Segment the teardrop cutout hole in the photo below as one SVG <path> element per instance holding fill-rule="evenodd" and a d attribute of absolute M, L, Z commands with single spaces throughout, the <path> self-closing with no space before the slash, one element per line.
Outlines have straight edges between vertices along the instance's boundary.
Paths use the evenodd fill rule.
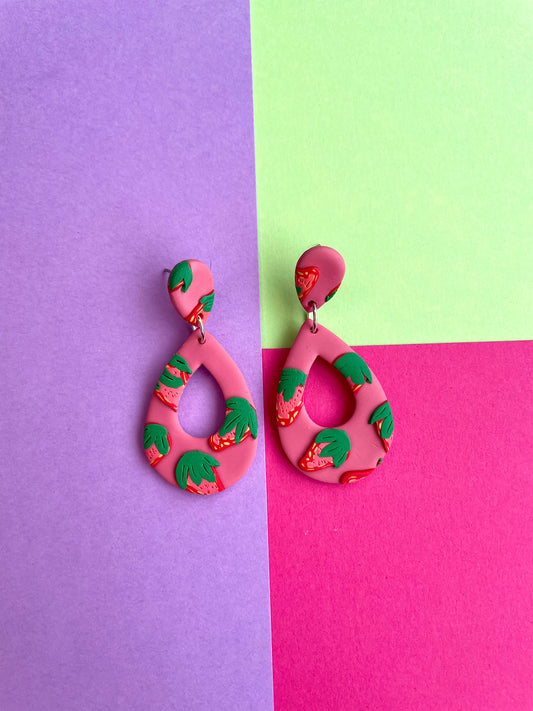
<path fill-rule="evenodd" d="M 225 415 L 225 403 L 223 394 L 216 380 L 204 366 L 200 366 L 195 372 L 187 383 L 179 402 L 178 419 L 181 426 L 190 436 L 201 437 L 208 437 L 220 429 L 223 423 Z"/>
<path fill-rule="evenodd" d="M 336 427 L 342 425 L 353 415 L 355 408 L 354 397 L 352 391 L 343 375 L 319 356 L 314 361 L 307 378 L 304 393 L 304 400 L 306 411 L 315 423 L 323 427 Z"/>

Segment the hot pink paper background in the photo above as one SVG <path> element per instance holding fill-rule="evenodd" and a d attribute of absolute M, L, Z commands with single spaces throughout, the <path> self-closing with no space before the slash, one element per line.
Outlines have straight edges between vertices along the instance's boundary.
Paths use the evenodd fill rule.
<path fill-rule="evenodd" d="M 368 478 L 347 487 L 314 482 L 291 468 L 280 450 L 273 417 L 276 383 L 288 350 L 263 351 L 267 461 L 267 477 L 275 708 L 279 711 L 317 710 L 464 709 L 531 709 L 532 634 L 531 516 L 532 506 L 530 428 L 532 417 L 530 374 L 533 346 L 529 342 L 364 347 L 357 349 L 380 379 L 392 405 L 396 426 L 395 441 L 382 466 Z M 327 386 L 318 397 L 316 371 L 309 378 L 306 396 L 312 411 L 322 410 L 324 424 L 332 425 L 333 390 Z"/>

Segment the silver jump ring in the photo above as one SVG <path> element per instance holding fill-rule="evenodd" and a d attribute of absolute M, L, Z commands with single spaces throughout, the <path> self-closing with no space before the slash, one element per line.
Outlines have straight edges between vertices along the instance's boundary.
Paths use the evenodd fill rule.
<path fill-rule="evenodd" d="M 198 327 L 200 331 L 201 335 L 201 336 L 198 340 L 200 344 L 204 344 L 206 339 L 205 334 L 205 330 L 202 319 L 199 315 L 197 319 L 198 323 Z"/>
<path fill-rule="evenodd" d="M 312 333 L 316 333 L 318 329 L 317 320 L 317 305 L 315 301 L 311 301 L 309 302 L 312 307 L 312 321 L 313 321 L 311 329 L 310 329 Z"/>

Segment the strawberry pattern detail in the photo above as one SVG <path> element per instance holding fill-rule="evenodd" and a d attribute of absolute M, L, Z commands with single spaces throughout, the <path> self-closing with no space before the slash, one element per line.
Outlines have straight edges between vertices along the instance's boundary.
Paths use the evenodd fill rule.
<path fill-rule="evenodd" d="M 226 402 L 226 411 L 224 423 L 218 432 L 209 437 L 209 446 L 215 451 L 220 451 L 232 446 L 237 445 L 248 438 L 250 436 L 255 439 L 257 439 L 258 427 L 256 410 L 249 401 L 241 397 L 231 397 Z"/>
<path fill-rule="evenodd" d="M 151 466 L 154 467 L 169 453 L 171 446 L 171 441 L 170 436 L 166 428 L 160 424 L 152 423 L 147 423 L 144 428 L 143 439 L 143 445 L 145 450 L 145 454 Z"/>
<path fill-rule="evenodd" d="M 334 297 L 340 287 L 340 283 L 335 287 L 326 295 L 325 299 L 325 303 L 326 303 Z"/>
<path fill-rule="evenodd" d="M 336 358 L 332 365 L 346 378 L 354 394 L 367 382 L 372 384 L 372 376 L 369 367 L 361 357 L 352 351 Z"/>
<path fill-rule="evenodd" d="M 342 484 L 347 484 L 355 482 L 361 479 L 365 478 L 372 473 L 375 469 L 371 469 L 356 471 L 348 471 L 342 474 L 338 482 Z"/>
<path fill-rule="evenodd" d="M 206 324 L 214 310 L 215 286 L 212 272 L 208 264 L 193 258 L 180 261 L 173 268 L 164 270 L 168 275 L 167 290 L 171 304 L 192 330 L 167 363 L 154 386 L 145 418 L 143 444 L 147 459 L 157 474 L 176 489 L 204 496 L 222 491 L 236 483 L 250 467 L 257 451 L 258 429 L 258 417 L 246 379 L 235 360 L 214 335 L 207 331 Z M 200 368 L 204 368 L 218 385 L 226 401 L 225 421 L 217 423 L 218 432 L 192 434 L 183 428 L 181 420 L 182 396 L 190 379 Z M 200 404 L 195 397 L 195 410 Z"/>
<path fill-rule="evenodd" d="M 299 300 L 303 303 L 303 301 L 309 294 L 317 282 L 319 277 L 319 268 L 312 266 L 305 268 L 297 268 L 295 271 L 295 285 Z"/>
<path fill-rule="evenodd" d="M 380 436 L 385 452 L 389 451 L 392 441 L 394 426 L 393 418 L 389 402 L 386 401 L 376 408 L 369 419 L 369 424 L 375 424 L 379 436 Z"/>
<path fill-rule="evenodd" d="M 299 414 L 303 404 L 303 400 L 304 388 L 307 376 L 303 371 L 293 368 L 287 368 L 282 371 L 278 386 L 278 393 L 276 401 L 276 418 L 278 426 L 286 427 L 292 424 Z"/>
<path fill-rule="evenodd" d="M 215 293 L 213 289 L 212 291 L 200 298 L 197 304 L 185 318 L 187 322 L 193 325 L 197 325 L 198 321 L 198 317 L 201 317 L 204 322 L 206 318 L 206 313 L 208 313 L 212 310 Z"/>
<path fill-rule="evenodd" d="M 324 429 L 317 434 L 313 443 L 310 448 L 299 461 L 299 467 L 306 472 L 314 472 L 331 466 L 338 468 L 345 462 L 350 455 L 351 451 L 351 447 L 349 438 L 345 431 L 340 429 Z"/>
<path fill-rule="evenodd" d="M 182 389 L 191 377 L 192 371 L 187 362 L 181 355 L 175 354 L 171 359 L 165 368 L 156 385 L 154 391 L 155 395 L 165 404 L 177 412 L 179 399 L 181 395 Z"/>
<path fill-rule="evenodd" d="M 345 484 L 361 480 L 374 471 L 391 445 L 393 422 L 385 392 L 376 374 L 345 340 L 322 324 L 318 327 L 317 311 L 336 295 L 342 284 L 346 269 L 343 257 L 337 250 L 322 244 L 309 247 L 299 258 L 295 266 L 295 284 L 298 297 L 307 317 L 301 325 L 283 365 L 276 398 L 276 415 L 277 431 L 281 447 L 291 465 L 314 480 L 330 484 Z M 334 378 L 340 373 L 352 392 L 352 398 L 342 381 L 343 398 L 349 401 L 350 411 L 339 401 L 336 406 L 343 411 L 342 419 L 327 425 L 325 420 L 317 423 L 308 408 L 313 368 L 318 359 L 334 369 Z M 328 407 L 335 394 L 328 387 L 327 378 L 318 376 L 315 384 L 323 393 L 322 402 L 330 417 L 334 417 L 334 407 Z"/>
<path fill-rule="evenodd" d="M 189 261 L 182 261 L 173 268 L 169 276 L 168 283 L 168 291 L 171 293 L 179 289 L 184 293 L 186 293 L 192 282 L 192 270 Z"/>
<path fill-rule="evenodd" d="M 206 495 L 218 492 L 225 489 L 216 472 L 219 462 L 209 454 L 196 450 L 184 453 L 177 462 L 175 473 L 176 482 L 180 488 L 197 494 Z"/>

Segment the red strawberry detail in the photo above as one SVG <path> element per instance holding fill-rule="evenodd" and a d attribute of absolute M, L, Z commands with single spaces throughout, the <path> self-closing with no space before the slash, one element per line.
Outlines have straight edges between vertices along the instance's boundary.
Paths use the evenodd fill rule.
<path fill-rule="evenodd" d="M 393 438 L 393 434 L 388 437 L 383 437 L 382 432 L 383 425 L 383 421 L 381 421 L 376 423 L 377 430 L 382 442 L 384 449 L 387 454 L 391 446 Z"/>
<path fill-rule="evenodd" d="M 374 469 L 367 469 L 369 470 L 349 471 L 342 474 L 339 481 L 342 484 L 348 484 L 359 480 L 366 477 L 374 471 Z"/>
<path fill-rule="evenodd" d="M 304 388 L 307 376 L 304 372 L 293 368 L 287 368 L 282 371 L 278 387 L 278 393 L 276 401 L 276 418 L 278 426 L 288 426 L 292 424 L 299 414 L 303 405 L 303 400 Z"/>
<path fill-rule="evenodd" d="M 318 444 L 315 442 L 304 456 L 299 463 L 300 468 L 309 472 L 316 471 L 333 465 L 333 461 L 332 457 L 321 457 L 320 455 L 322 450 L 326 447 L 326 443 L 322 444 Z"/>
<path fill-rule="evenodd" d="M 158 398 L 176 412 L 177 411 L 179 399 L 183 388 L 191 377 L 192 372 L 186 360 L 178 354 L 175 354 L 167 365 L 155 387 L 154 391 Z"/>
<path fill-rule="evenodd" d="M 352 351 L 337 357 L 333 363 L 334 367 L 338 369 L 347 380 L 354 394 L 367 382 L 372 384 L 372 375 L 367 365 L 363 359 Z"/>
<path fill-rule="evenodd" d="M 296 387 L 294 396 L 286 402 L 283 393 L 278 393 L 276 400 L 276 414 L 278 426 L 283 426 L 283 427 L 291 425 L 299 414 L 303 405 L 303 399 L 304 387 L 300 385 Z"/>
<path fill-rule="evenodd" d="M 297 293 L 301 303 L 307 297 L 318 280 L 319 276 L 319 268 L 311 266 L 307 268 L 295 270 L 295 283 Z"/>
<path fill-rule="evenodd" d="M 340 283 L 332 289 L 326 296 L 325 299 L 325 303 L 326 303 L 333 298 L 333 297 L 336 293 L 340 287 Z"/>
<path fill-rule="evenodd" d="M 222 437 L 217 433 L 209 437 L 209 444 L 211 448 L 215 451 L 221 451 L 235 444 L 235 432 L 233 431 Z M 251 434 L 249 428 L 245 433 L 242 438 L 239 442 L 246 440 Z M 225 411 L 228 413 L 228 410 Z"/>
<path fill-rule="evenodd" d="M 198 320 L 198 316 L 202 316 L 203 312 L 203 304 L 200 302 L 198 302 L 191 312 L 186 316 L 185 320 L 191 324 L 196 325 Z"/>
<path fill-rule="evenodd" d="M 171 447 L 171 439 L 167 430 L 164 426 L 154 423 L 147 423 L 144 429 L 143 446 L 144 444 L 145 454 L 151 466 L 154 467 L 160 462 L 163 457 L 167 455 Z"/>
<path fill-rule="evenodd" d="M 211 311 L 214 299 L 214 290 L 213 290 L 202 297 L 191 311 L 185 318 L 186 321 L 193 325 L 197 325 L 198 321 L 198 317 L 201 317 L 203 322 L 205 322 L 206 314 Z"/>
<path fill-rule="evenodd" d="M 216 451 L 220 451 L 226 448 L 240 443 L 251 435 L 254 439 L 257 438 L 257 415 L 255 409 L 247 399 L 239 397 L 233 397 L 226 400 L 226 413 L 224 422 L 220 430 L 209 438 L 209 444 L 212 449 Z"/>
<path fill-rule="evenodd" d="M 299 463 L 300 468 L 307 472 L 312 472 L 332 466 L 336 468 L 340 467 L 350 455 L 350 442 L 347 434 L 343 430 L 335 429 L 325 429 L 318 433 L 311 447 L 301 459 Z"/>
<path fill-rule="evenodd" d="M 145 450 L 145 454 L 151 466 L 155 467 L 163 457 L 164 455 L 159 452 L 155 443 L 152 446 Z"/>
<path fill-rule="evenodd" d="M 175 472 L 176 482 L 180 488 L 198 494 L 206 495 L 222 491 L 224 487 L 216 472 L 215 468 L 219 466 L 219 462 L 210 455 L 201 451 L 195 450 L 184 453 L 177 462 Z"/>
<path fill-rule="evenodd" d="M 176 412 L 178 408 L 178 402 L 182 392 L 177 389 L 173 389 L 166 386 L 160 383 L 159 389 L 155 389 L 155 393 L 160 400 L 165 404 L 170 407 Z M 186 382 L 187 379 L 183 379 L 183 386 Z"/>
<path fill-rule="evenodd" d="M 394 424 L 390 404 L 386 401 L 376 408 L 369 419 L 369 424 L 375 424 L 379 436 L 380 436 L 385 452 L 389 451 L 392 441 L 392 437 L 394 428 Z"/>
<path fill-rule="evenodd" d="M 204 479 L 200 485 L 196 485 L 192 481 L 188 475 L 187 479 L 187 483 L 186 490 L 192 493 L 195 493 L 201 495 L 207 495 L 215 493 L 222 491 L 224 487 L 218 476 L 215 471 L 215 482 L 210 482 Z"/>

